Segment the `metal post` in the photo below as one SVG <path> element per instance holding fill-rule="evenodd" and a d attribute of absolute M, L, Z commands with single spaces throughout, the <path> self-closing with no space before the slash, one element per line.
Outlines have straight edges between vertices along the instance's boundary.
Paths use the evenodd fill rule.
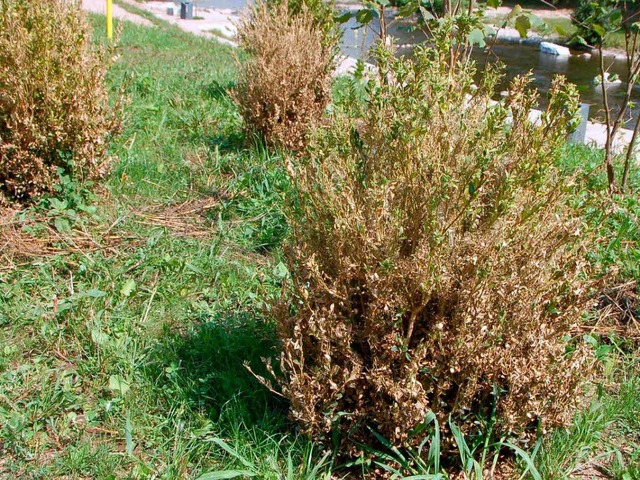
<path fill-rule="evenodd" d="M 180 18 L 184 20 L 192 20 L 193 18 L 193 5 L 192 1 L 188 0 L 182 0 L 181 3 Z"/>
<path fill-rule="evenodd" d="M 113 23 L 112 0 L 106 0 L 106 23 L 107 37 L 111 43 L 113 34 Z"/>

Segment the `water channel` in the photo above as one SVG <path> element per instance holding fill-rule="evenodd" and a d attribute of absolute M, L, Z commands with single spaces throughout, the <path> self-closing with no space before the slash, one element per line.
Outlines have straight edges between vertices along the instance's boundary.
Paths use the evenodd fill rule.
<path fill-rule="evenodd" d="M 594 84 L 594 78 L 599 75 L 599 58 L 597 54 L 587 55 L 583 52 L 575 52 L 569 57 L 552 55 L 540 52 L 539 45 L 531 43 L 499 41 L 492 46 L 490 55 L 483 49 L 475 47 L 472 56 L 478 67 L 481 72 L 486 62 L 501 62 L 505 67 L 505 74 L 502 84 L 498 86 L 498 90 L 506 90 L 510 81 L 516 76 L 532 71 L 532 83 L 540 94 L 540 105 L 545 106 L 547 93 L 551 85 L 552 78 L 557 74 L 561 74 L 578 87 L 581 102 L 590 104 L 590 118 L 604 122 L 602 86 Z M 360 58 L 375 37 L 374 27 L 367 30 L 360 28 L 354 18 L 345 25 L 345 33 L 341 50 L 347 55 Z M 617 74 L 623 83 L 605 85 L 612 110 L 617 111 L 626 90 L 626 66 L 623 60 L 605 54 L 604 63 L 610 74 Z M 393 24 L 389 30 L 396 40 L 397 44 L 402 46 L 398 54 L 410 55 L 414 45 L 424 42 L 427 37 L 420 31 L 411 31 L 406 24 Z M 631 113 L 635 119 L 640 113 L 640 105 L 634 107 Z M 640 88 L 636 87 L 632 99 L 640 98 Z"/>

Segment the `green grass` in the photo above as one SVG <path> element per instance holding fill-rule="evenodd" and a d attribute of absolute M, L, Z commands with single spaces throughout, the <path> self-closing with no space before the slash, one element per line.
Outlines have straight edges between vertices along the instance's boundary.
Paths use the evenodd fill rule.
<path fill-rule="evenodd" d="M 576 174 L 576 198 L 584 207 L 585 216 L 591 226 L 597 229 L 597 241 L 589 255 L 601 271 L 611 269 L 615 270 L 615 283 L 640 282 L 640 202 L 636 193 L 640 188 L 640 170 L 637 166 L 632 169 L 633 173 L 630 177 L 630 193 L 610 196 L 602 194 L 606 188 L 606 176 L 604 170 L 604 151 L 575 145 L 567 148 L 564 163 L 566 174 Z M 622 177 L 622 168 L 623 158 L 616 162 L 616 177 L 618 183 Z"/>
<path fill-rule="evenodd" d="M 215 36 L 220 38 L 224 40 L 231 40 L 229 34 L 226 34 L 221 30 L 217 28 L 214 28 L 207 31 Z"/>
<path fill-rule="evenodd" d="M 536 31 L 543 34 L 547 32 L 555 32 L 559 34 L 564 37 L 569 38 L 576 33 L 577 29 L 570 19 L 566 18 L 544 18 L 544 23 L 547 25 L 543 28 L 538 28 Z"/>
<path fill-rule="evenodd" d="M 48 252 L 29 257 L 13 256 L 14 263 L 0 266 L 0 478 L 54 479 L 180 479 L 195 478 L 207 472 L 230 471 L 263 479 L 321 479 L 331 468 L 331 458 L 303 437 L 287 419 L 287 404 L 263 386 L 244 365 L 248 363 L 256 374 L 268 377 L 262 358 L 278 359 L 279 351 L 275 328 L 264 316 L 268 302 L 279 295 L 286 275 L 280 246 L 287 231 L 281 199 L 290 186 L 279 155 L 264 149 L 259 141 L 243 136 L 241 120 L 229 96 L 237 72 L 232 50 L 213 41 L 192 36 L 165 25 L 150 29 L 126 24 L 115 54 L 120 57 L 108 75 L 114 93 L 123 89 L 128 99 L 123 108 L 124 130 L 112 143 L 112 153 L 117 159 L 112 173 L 93 199 L 97 211 L 73 215 L 67 206 L 28 211 L 22 215 L 22 230 L 40 239 L 63 218 L 75 229 L 70 233 L 61 227 Z M 631 347 L 623 343 L 602 351 L 607 366 L 597 397 L 567 430 L 557 431 L 534 456 L 544 478 L 561 478 L 581 466 L 598 464 L 620 479 L 637 478 L 640 462 L 637 452 L 640 411 L 639 381 Z M 638 278 L 637 201 L 625 196 L 630 206 L 601 221 L 603 239 L 622 231 L 613 242 L 594 253 L 606 263 L 621 265 L 624 278 Z M 573 170 L 599 162 L 591 151 L 576 148 L 567 155 L 567 168 Z M 600 172 L 584 174 L 580 189 L 596 188 Z M 103 18 L 93 17 L 97 33 L 104 31 Z M 612 346 L 608 339 L 597 339 L 598 346 Z M 595 205 L 590 212 L 598 219 Z"/>
<path fill-rule="evenodd" d="M 0 288 L 0 478 L 193 478 L 206 471 L 232 467 L 238 462 L 211 440 L 219 438 L 250 452 L 263 477 L 270 478 L 292 458 L 295 473 L 303 468 L 312 447 L 292 432 L 283 402 L 263 387 L 243 364 L 247 362 L 256 373 L 267 375 L 261 357 L 278 357 L 276 333 L 261 313 L 266 300 L 280 293 L 283 271 L 277 246 L 285 231 L 280 195 L 288 185 L 278 157 L 242 137 L 239 118 L 227 95 L 236 71 L 231 49 L 166 27 L 150 29 L 127 24 L 116 52 L 120 57 L 108 76 L 115 92 L 123 87 L 128 99 L 124 107 L 124 131 L 113 143 L 112 153 L 119 158 L 97 202 L 97 214 L 68 218 L 100 247 L 72 251 L 73 235 L 63 235 L 58 244 L 69 249 L 57 255 L 40 257 L 19 268 L 2 270 Z M 197 206 L 203 201 L 209 208 L 187 214 L 186 225 L 179 232 L 157 213 L 184 203 Z M 24 222 L 36 236 L 46 232 L 37 219 Z M 98 33 L 103 31 L 103 21 L 94 17 Z M 110 234 L 113 243 L 107 247 L 103 237 Z"/>
<path fill-rule="evenodd" d="M 586 471 L 592 474 L 605 473 L 607 477 L 628 480 L 636 478 L 640 468 L 640 464 L 637 452 L 640 448 L 640 430 L 637 429 L 640 410 L 640 386 L 637 374 L 637 360 L 623 360 L 623 366 L 614 373 L 615 385 L 607 391 L 601 390 L 596 398 L 588 408 L 578 414 L 571 427 L 555 432 L 544 445 L 537 457 L 535 463 L 542 477 L 550 479 L 563 478 Z"/>

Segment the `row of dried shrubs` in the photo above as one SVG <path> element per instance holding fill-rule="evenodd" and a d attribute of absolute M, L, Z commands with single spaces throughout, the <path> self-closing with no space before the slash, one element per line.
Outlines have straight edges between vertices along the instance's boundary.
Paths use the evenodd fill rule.
<path fill-rule="evenodd" d="M 308 132 L 321 119 L 330 100 L 330 83 L 337 53 L 337 46 L 340 38 L 330 17 L 333 8 L 327 11 L 325 5 L 318 1 L 309 5 L 304 2 L 268 2 L 258 0 L 248 11 L 238 28 L 238 39 L 248 58 L 240 64 L 239 82 L 233 95 L 248 129 L 260 135 L 269 146 L 298 150 L 305 146 Z"/>
<path fill-rule="evenodd" d="M 566 423 L 582 397 L 580 387 L 593 369 L 588 348 L 571 335 L 589 304 L 588 267 L 583 259 L 590 234 L 572 204 L 570 182 L 555 166 L 566 135 L 574 126 L 578 92 L 560 78 L 553 81 L 548 107 L 536 125 L 527 116 L 538 100 L 527 76 L 513 80 L 505 103 L 491 104 L 498 75 L 487 74 L 478 90 L 473 89 L 474 64 L 456 61 L 432 48 L 417 48 L 412 60 L 400 59 L 383 50 L 378 51 L 379 78 L 366 80 L 364 105 L 350 99 L 333 113 L 325 127 L 316 132 L 306 153 L 288 165 L 297 194 L 290 204 L 291 239 L 286 252 L 294 299 L 284 299 L 274 310 L 282 343 L 283 392 L 291 402 L 292 415 L 315 439 L 330 439 L 339 431 L 345 450 L 373 440 L 372 429 L 397 445 L 414 442 L 408 435 L 433 411 L 444 425 L 450 416 L 467 434 L 475 431 L 478 418 L 490 418 L 495 407 L 495 434 L 522 438 L 546 428 Z"/>
<path fill-rule="evenodd" d="M 105 51 L 93 45 L 90 27 L 78 1 L 65 0 L 3 0 L 0 5 L 0 189 L 4 195 L 17 200 L 27 200 L 51 191 L 62 173 L 76 180 L 95 179 L 103 176 L 107 169 L 104 156 L 108 135 L 119 128 L 119 120 L 110 106 L 108 91 L 105 85 Z"/>

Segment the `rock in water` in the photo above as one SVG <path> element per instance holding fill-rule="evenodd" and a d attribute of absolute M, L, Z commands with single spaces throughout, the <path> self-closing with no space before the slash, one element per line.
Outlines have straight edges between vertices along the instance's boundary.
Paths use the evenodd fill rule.
<path fill-rule="evenodd" d="M 560 56 L 570 56 L 570 50 L 566 47 L 562 46 L 549 42 L 540 42 L 540 51 L 548 54 Z"/>
<path fill-rule="evenodd" d="M 604 81 L 605 85 L 610 85 L 621 84 L 622 82 L 617 73 L 609 74 L 609 72 L 604 72 Z M 602 76 L 598 75 L 593 79 L 593 84 L 597 86 L 602 84 Z"/>

